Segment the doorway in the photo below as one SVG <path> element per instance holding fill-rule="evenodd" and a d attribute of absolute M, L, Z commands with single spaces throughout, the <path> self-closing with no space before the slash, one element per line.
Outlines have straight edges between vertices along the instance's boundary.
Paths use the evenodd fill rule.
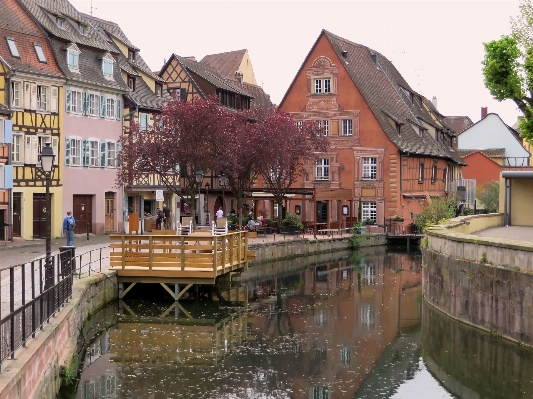
<path fill-rule="evenodd" d="M 50 211 L 46 207 L 46 194 L 33 194 L 33 238 L 46 238 L 46 212 Z"/>
<path fill-rule="evenodd" d="M 13 206 L 12 235 L 16 237 L 21 237 L 21 203 L 22 205 L 21 197 L 21 193 L 13 193 Z"/>
<path fill-rule="evenodd" d="M 93 232 L 92 227 L 92 195 L 73 195 L 73 215 L 76 221 L 75 231 L 74 229 L 75 234 L 84 234 L 88 232 L 91 233 Z"/>
<path fill-rule="evenodd" d="M 319 223 L 327 223 L 328 217 L 328 201 L 317 201 L 316 204 L 316 222 Z"/>
<path fill-rule="evenodd" d="M 115 201 L 113 192 L 107 192 L 105 195 L 105 231 L 107 232 L 111 231 L 115 231 L 114 217 L 115 211 Z"/>

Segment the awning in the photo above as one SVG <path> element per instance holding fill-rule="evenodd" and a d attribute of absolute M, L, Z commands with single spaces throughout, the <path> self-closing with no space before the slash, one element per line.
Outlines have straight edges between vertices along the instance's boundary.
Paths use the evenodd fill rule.
<path fill-rule="evenodd" d="M 266 192 L 252 192 L 251 195 L 252 198 L 258 198 L 256 197 L 265 198 L 270 198 L 274 199 L 274 195 L 272 193 Z M 290 198 L 296 196 L 296 194 L 285 194 L 284 197 Z M 250 198 L 250 196 L 247 196 L 247 198 Z"/>
<path fill-rule="evenodd" d="M 533 179 L 533 171 L 503 171 L 502 174 L 502 178 L 507 179 Z"/>

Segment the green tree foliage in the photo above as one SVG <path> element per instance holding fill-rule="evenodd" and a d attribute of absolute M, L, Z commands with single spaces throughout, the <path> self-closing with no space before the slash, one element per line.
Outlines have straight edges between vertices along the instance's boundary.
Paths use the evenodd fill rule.
<path fill-rule="evenodd" d="M 499 183 L 496 181 L 492 181 L 486 183 L 481 186 L 477 187 L 477 197 L 479 201 L 483 204 L 485 210 L 491 213 L 498 211 L 499 207 Z"/>
<path fill-rule="evenodd" d="M 521 0 L 520 5 L 520 14 L 517 19 L 511 19 L 513 34 L 503 36 L 499 39 L 484 44 L 485 48 L 485 57 L 482 63 L 485 85 L 496 100 L 501 101 L 508 99 L 513 101 L 525 116 L 520 120 L 519 127 L 522 137 L 531 142 L 533 138 L 533 99 L 532 95 L 533 89 L 533 7 L 530 0 Z"/>
<path fill-rule="evenodd" d="M 428 204 L 422 205 L 423 211 L 421 214 L 416 215 L 414 223 L 424 231 L 427 227 L 441 223 L 445 220 L 455 217 L 456 208 L 457 204 L 456 199 L 452 196 L 447 196 L 434 199 Z"/>

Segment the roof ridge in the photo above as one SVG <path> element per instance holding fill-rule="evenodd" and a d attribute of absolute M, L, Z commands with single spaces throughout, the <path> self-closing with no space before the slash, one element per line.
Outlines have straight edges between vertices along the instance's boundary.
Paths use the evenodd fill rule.
<path fill-rule="evenodd" d="M 92 19 L 98 21 L 104 22 L 118 27 L 120 26 L 116 23 L 112 21 L 102 19 L 102 18 L 95 17 L 95 16 L 80 12 L 81 15 L 85 18 Z"/>

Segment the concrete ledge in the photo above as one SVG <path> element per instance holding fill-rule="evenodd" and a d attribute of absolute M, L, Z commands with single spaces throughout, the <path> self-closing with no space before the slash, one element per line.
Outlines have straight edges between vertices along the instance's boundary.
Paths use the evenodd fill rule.
<path fill-rule="evenodd" d="M 59 367 L 65 364 L 69 365 L 75 352 L 79 333 L 79 328 L 89 316 L 108 302 L 117 298 L 118 291 L 116 287 L 116 272 L 111 271 L 94 275 L 80 280 L 75 279 L 73 286 L 73 297 L 44 327 L 44 331 L 37 331 L 35 339 L 30 339 L 26 348 L 17 349 L 15 360 L 6 360 L 2 366 L 2 372 L 0 376 L 0 399 L 56 399 L 60 386 Z"/>

